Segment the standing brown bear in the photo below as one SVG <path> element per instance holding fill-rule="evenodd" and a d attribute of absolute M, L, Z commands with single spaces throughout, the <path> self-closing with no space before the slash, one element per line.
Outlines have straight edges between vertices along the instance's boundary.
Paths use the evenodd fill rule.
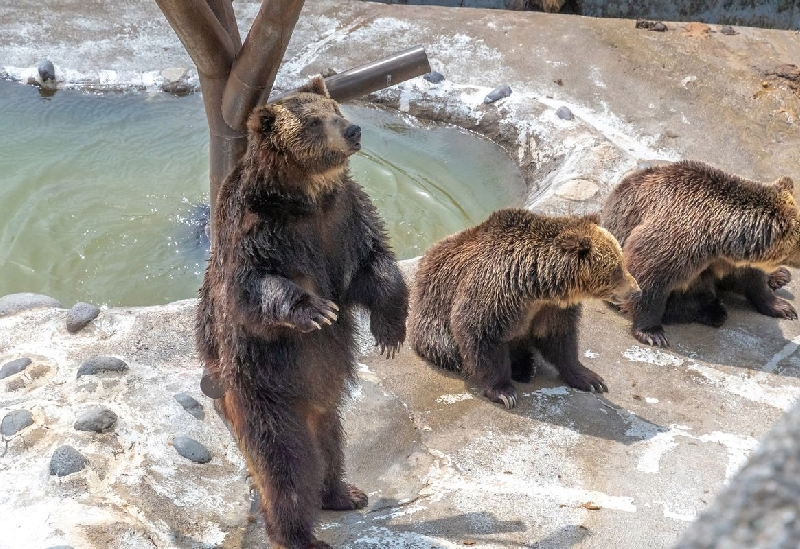
<path fill-rule="evenodd" d="M 800 214 L 792 196 L 793 181 L 785 176 L 770 185 L 749 181 L 696 161 L 683 161 L 638 171 L 626 176 L 612 192 L 604 205 L 602 223 L 622 244 L 628 268 L 638 281 L 642 290 L 640 298 L 626 303 L 622 308 L 632 315 L 634 336 L 642 343 L 658 346 L 669 345 L 662 324 L 695 322 L 717 327 L 724 323 L 728 313 L 716 293 L 720 287 L 728 287 L 742 292 L 760 313 L 777 318 L 795 319 L 798 315 L 791 304 L 776 296 L 773 291 L 789 282 L 791 273 L 779 264 L 800 265 Z"/>
<path fill-rule="evenodd" d="M 496 211 L 483 223 L 446 238 L 432 246 L 421 259 L 412 289 L 412 305 L 409 320 L 409 340 L 416 353 L 440 367 L 463 372 L 483 386 L 485 396 L 510 408 L 516 405 L 517 395 L 511 379 L 527 382 L 532 376 L 534 351 L 538 350 L 544 358 L 555 366 L 568 386 L 587 391 L 608 391 L 603 379 L 580 363 L 578 349 L 578 325 L 581 313 L 580 301 L 587 298 L 601 298 L 617 303 L 630 299 L 639 291 L 636 281 L 624 268 L 621 247 L 608 231 L 598 226 L 596 217 L 547 217 L 520 208 Z"/>
<path fill-rule="evenodd" d="M 350 510 L 367 506 L 367 496 L 359 489 L 343 482 L 343 435 L 339 409 L 348 382 L 354 379 L 354 307 L 362 306 L 370 311 L 370 330 L 386 355 L 393 355 L 404 340 L 409 295 L 387 242 L 383 222 L 367 195 L 348 175 L 348 157 L 360 149 L 361 128 L 344 119 L 336 102 L 329 98 L 323 79 L 315 78 L 304 90 L 277 103 L 256 108 L 248 119 L 248 141 L 245 155 L 221 187 L 214 218 L 211 255 L 200 294 L 196 333 L 200 356 L 216 382 L 228 390 L 216 405 L 230 424 L 261 497 L 261 506 L 272 548 L 329 548 L 313 536 L 314 521 L 319 509 Z"/>

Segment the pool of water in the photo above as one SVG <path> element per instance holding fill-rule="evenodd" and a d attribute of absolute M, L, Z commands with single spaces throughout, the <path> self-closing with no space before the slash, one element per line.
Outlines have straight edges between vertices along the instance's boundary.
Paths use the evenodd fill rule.
<path fill-rule="evenodd" d="M 66 89 L 50 97 L 41 97 L 36 88 L 0 80 L 0 224 L 0 294 L 31 292 L 49 294 L 68 306 L 79 300 L 112 306 L 154 305 L 195 296 L 203 274 L 208 243 L 203 231 L 208 195 L 208 134 L 200 95 L 176 97 L 165 94 L 126 94 L 92 95 Z M 525 186 L 515 165 L 496 144 L 455 127 L 427 124 L 374 108 L 347 106 L 343 109 L 347 117 L 362 126 L 363 150 L 351 159 L 352 176 L 366 188 L 386 220 L 392 243 L 400 258 L 415 257 L 438 239 L 484 219 L 494 209 L 520 203 Z"/>

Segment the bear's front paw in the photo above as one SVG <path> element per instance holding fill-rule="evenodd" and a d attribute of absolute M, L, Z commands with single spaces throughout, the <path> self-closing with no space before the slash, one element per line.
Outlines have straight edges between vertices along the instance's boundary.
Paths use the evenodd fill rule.
<path fill-rule="evenodd" d="M 776 290 L 788 284 L 791 280 L 791 273 L 786 267 L 780 267 L 768 275 L 768 285 L 772 290 Z"/>
<path fill-rule="evenodd" d="M 323 325 L 330 325 L 337 320 L 338 316 L 339 307 L 331 301 L 310 295 L 297 304 L 292 310 L 289 322 L 294 328 L 303 333 L 306 333 L 321 329 Z"/>
<path fill-rule="evenodd" d="M 341 483 L 336 490 L 324 495 L 322 502 L 322 508 L 325 510 L 353 510 L 365 508 L 368 504 L 368 497 L 362 490 L 351 484 Z"/>
<path fill-rule="evenodd" d="M 561 370 L 561 374 L 562 378 L 568 386 L 587 392 L 598 392 L 596 393 L 608 392 L 608 389 L 602 377 L 593 371 L 578 363 L 569 368 L 565 368 Z"/>
<path fill-rule="evenodd" d="M 376 346 L 379 347 L 379 353 L 389 358 L 394 358 L 405 339 L 406 329 L 404 322 L 391 321 L 383 316 L 378 314 L 372 313 L 370 321 L 370 328 L 376 342 Z"/>
<path fill-rule="evenodd" d="M 511 382 L 507 382 L 500 385 L 489 387 L 484 390 L 484 395 L 491 401 L 497 403 L 501 403 L 508 409 L 514 408 L 517 403 L 517 391 Z"/>
<path fill-rule="evenodd" d="M 642 343 L 653 346 L 660 347 L 668 347 L 669 345 L 667 338 L 662 327 L 653 328 L 644 330 L 633 330 L 633 334 L 636 339 Z"/>
<path fill-rule="evenodd" d="M 765 303 L 758 307 L 759 312 L 765 315 L 776 318 L 791 320 L 797 319 L 798 317 L 797 313 L 792 304 L 785 300 L 776 297 L 774 301 Z"/>

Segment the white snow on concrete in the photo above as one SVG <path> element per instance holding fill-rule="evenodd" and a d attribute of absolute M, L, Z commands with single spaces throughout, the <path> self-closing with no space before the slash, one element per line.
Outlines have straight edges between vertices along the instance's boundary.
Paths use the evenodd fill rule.
<path fill-rule="evenodd" d="M 671 354 L 649 347 L 642 347 L 635 345 L 622 352 L 622 356 L 630 361 L 641 362 L 658 366 L 679 366 L 683 364 L 684 360 Z"/>

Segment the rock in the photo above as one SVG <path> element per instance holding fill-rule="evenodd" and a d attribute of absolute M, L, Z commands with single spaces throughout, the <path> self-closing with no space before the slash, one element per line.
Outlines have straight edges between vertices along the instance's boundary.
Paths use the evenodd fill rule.
<path fill-rule="evenodd" d="M 507 85 L 503 85 L 496 88 L 489 93 L 484 99 L 484 104 L 489 104 L 497 101 L 503 98 L 510 96 L 512 92 L 511 87 Z"/>
<path fill-rule="evenodd" d="M 5 416 L 0 424 L 0 434 L 7 437 L 11 437 L 23 429 L 33 424 L 33 418 L 31 412 L 27 410 L 16 410 L 9 413 Z"/>
<path fill-rule="evenodd" d="M 174 438 L 173 443 L 174 447 L 180 455 L 196 463 L 204 464 L 210 462 L 212 458 L 210 452 L 202 444 L 195 440 L 184 436 L 179 436 Z"/>
<path fill-rule="evenodd" d="M 124 373 L 128 371 L 129 367 L 125 362 L 116 357 L 104 356 L 97 356 L 87 359 L 79 368 L 76 377 L 79 378 L 85 375 L 94 375 L 107 372 L 116 373 Z"/>
<path fill-rule="evenodd" d="M 19 312 L 44 307 L 59 308 L 63 307 L 61 303 L 53 298 L 44 295 L 32 293 L 17 293 L 0 297 L 0 317 L 11 315 L 15 314 Z"/>
<path fill-rule="evenodd" d="M 729 25 L 725 25 L 720 28 L 719 32 L 725 35 L 735 35 L 739 33 L 733 28 L 733 27 Z"/>
<path fill-rule="evenodd" d="M 668 30 L 667 26 L 663 22 L 659 21 L 655 22 L 653 21 L 641 20 L 637 20 L 635 24 L 635 28 L 661 32 L 664 32 Z"/>
<path fill-rule="evenodd" d="M 43 60 L 38 67 L 38 73 L 43 83 L 51 80 L 55 80 L 55 68 L 52 62 L 48 60 Z"/>
<path fill-rule="evenodd" d="M 73 426 L 75 430 L 84 431 L 92 431 L 97 433 L 101 433 L 113 428 L 116 423 L 118 418 L 116 413 L 109 409 L 97 406 L 85 411 L 78 416 Z"/>
<path fill-rule="evenodd" d="M 445 77 L 440 73 L 436 71 L 433 71 L 424 75 L 423 74 L 423 78 L 433 84 L 438 84 L 445 80 Z"/>
<path fill-rule="evenodd" d="M 188 71 L 184 68 L 168 68 L 161 71 L 161 75 L 164 80 L 160 88 L 165 92 L 180 96 L 188 95 L 194 91 L 188 83 Z"/>
<path fill-rule="evenodd" d="M 565 120 L 573 120 L 574 116 L 570 109 L 565 106 L 561 106 L 556 110 L 556 114 L 560 119 Z"/>
<path fill-rule="evenodd" d="M 68 311 L 66 322 L 67 329 L 69 333 L 76 333 L 82 329 L 98 316 L 100 309 L 97 307 L 91 304 L 83 302 L 78 302 Z"/>
<path fill-rule="evenodd" d="M 584 201 L 594 197 L 599 192 L 599 185 L 594 181 L 587 179 L 573 179 L 561 185 L 555 192 L 556 195 L 567 200 L 580 201 Z"/>
<path fill-rule="evenodd" d="M 185 392 L 181 392 L 174 395 L 175 400 L 189 413 L 198 419 L 203 420 L 205 416 L 203 407 L 199 402 Z"/>
<path fill-rule="evenodd" d="M 25 370 L 32 362 L 30 358 L 24 357 L 17 359 L 13 360 L 3 365 L 0 369 L 0 379 L 6 378 Z"/>
<path fill-rule="evenodd" d="M 61 477 L 67 476 L 74 473 L 83 470 L 89 461 L 79 452 L 71 446 L 67 445 L 62 445 L 55 450 L 51 459 L 49 469 L 50 475 L 55 475 Z"/>

